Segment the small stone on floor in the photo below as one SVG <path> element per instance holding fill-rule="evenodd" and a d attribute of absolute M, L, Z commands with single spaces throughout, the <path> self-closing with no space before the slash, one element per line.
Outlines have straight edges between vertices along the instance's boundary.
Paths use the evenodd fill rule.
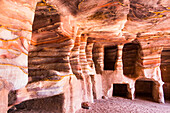
<path fill-rule="evenodd" d="M 82 108 L 86 109 L 90 109 L 91 107 L 90 108 L 90 103 L 88 102 L 84 102 L 81 104 Z"/>

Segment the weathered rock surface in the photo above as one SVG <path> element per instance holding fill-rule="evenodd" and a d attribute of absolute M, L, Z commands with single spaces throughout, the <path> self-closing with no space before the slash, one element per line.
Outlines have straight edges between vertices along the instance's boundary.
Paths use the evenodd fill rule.
<path fill-rule="evenodd" d="M 169 86 L 170 80 L 168 68 L 169 64 L 169 59 L 170 19 L 170 3 L 166 0 L 71 0 L 32 0 L 28 1 L 24 0 L 0 0 L 1 8 L 0 19 L 0 77 L 4 85 L 0 91 L 6 100 L 7 101 L 7 95 L 10 90 L 17 90 L 15 102 L 11 103 L 14 105 L 27 100 L 41 98 L 45 98 L 57 95 L 62 95 L 62 99 L 61 112 L 74 112 L 80 108 L 82 102 L 93 102 L 93 99 L 99 99 L 103 96 L 110 97 L 113 95 L 113 84 L 123 84 L 127 85 L 127 97 L 133 99 L 135 98 L 135 86 L 136 80 L 143 81 L 149 80 L 154 82 L 152 90 L 153 99 L 158 102 L 164 103 L 164 91 L 165 93 L 165 98 L 169 98 L 170 90 Z M 3 105 L 1 112 L 6 112 L 7 102 L 4 107 Z M 164 90 L 163 92 L 163 85 L 165 81 Z"/>

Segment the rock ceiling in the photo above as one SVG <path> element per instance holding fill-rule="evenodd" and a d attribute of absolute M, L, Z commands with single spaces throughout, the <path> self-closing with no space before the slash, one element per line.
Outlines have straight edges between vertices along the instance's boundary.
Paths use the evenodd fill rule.
<path fill-rule="evenodd" d="M 169 36 L 170 30 L 169 26 L 170 22 L 170 3 L 166 0 L 129 0 L 92 0 L 94 1 L 88 0 L 78 0 L 66 1 L 68 0 L 60 1 L 54 1 L 46 1 L 46 5 L 48 5 L 56 9 L 61 18 L 60 19 L 60 25 L 59 30 L 62 29 L 67 35 L 71 35 L 73 30 L 79 35 L 84 34 L 91 38 L 91 40 L 97 40 L 102 41 L 104 40 L 108 42 L 122 43 L 126 43 L 142 37 L 149 37 L 154 39 L 158 37 L 168 38 Z M 40 7 L 43 3 L 39 3 Z"/>

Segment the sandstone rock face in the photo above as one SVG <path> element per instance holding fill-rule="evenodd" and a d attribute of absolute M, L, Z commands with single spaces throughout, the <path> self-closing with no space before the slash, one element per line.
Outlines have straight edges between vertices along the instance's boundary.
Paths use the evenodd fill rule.
<path fill-rule="evenodd" d="M 14 1 L 9 0 L 7 1 L 3 0 L 2 2 L 1 0 L 1 18 L 2 18 L 0 22 L 1 26 L 0 31 L 1 40 L 0 51 L 0 56 L 1 70 L 0 68 L 1 73 L 1 77 L 6 80 L 13 85 L 12 89 L 19 89 L 23 87 L 27 84 L 28 80 L 28 46 L 30 42 L 32 31 L 32 25 L 34 17 L 34 11 L 31 9 L 36 7 L 36 1 L 34 0 L 29 2 L 25 1 L 18 1 L 14 6 Z M 26 4 L 24 5 L 21 4 Z"/>
<path fill-rule="evenodd" d="M 169 98 L 169 94 L 170 90 L 169 85 L 170 80 L 168 68 L 169 64 L 169 57 L 170 15 L 170 3 L 166 0 L 71 0 L 32 0 L 28 1 L 24 0 L 0 0 L 1 7 L 0 34 L 0 79 L 4 85 L 0 91 L 3 94 L 7 101 L 7 95 L 10 90 L 17 90 L 16 97 L 18 98 L 11 104 L 14 105 L 30 99 L 45 98 L 52 96 L 59 95 L 58 98 L 62 97 L 59 112 L 65 112 L 67 113 L 74 112 L 80 108 L 82 102 L 93 102 L 93 99 L 101 99 L 103 97 L 110 97 L 114 94 L 113 85 L 116 84 L 122 84 L 127 85 L 127 97 L 131 99 L 135 99 L 135 85 L 136 81 L 153 81 L 152 94 L 154 100 L 161 103 L 164 103 L 164 91 L 165 93 L 165 98 Z M 2 108 L 1 112 L 6 112 L 7 102 L 6 103 Z M 163 88 L 164 81 L 165 84 Z"/>
<path fill-rule="evenodd" d="M 8 99 L 6 95 L 7 95 L 9 90 L 15 90 L 19 89 L 23 87 L 27 84 L 28 80 L 28 48 L 31 38 L 32 31 L 32 27 L 34 16 L 34 10 L 36 6 L 36 2 L 35 0 L 29 1 L 23 0 L 21 1 L 4 0 L 0 1 L 1 6 L 1 10 L 0 19 L 1 17 L 0 24 L 0 71 L 1 75 L 0 76 L 4 85 L 0 85 L 2 86 L 1 93 L 2 97 L 6 98 L 4 102 L 5 102 L 3 106 L 2 103 L 0 107 L 2 112 L 6 113 L 5 112 L 7 109 L 7 104 L 5 104 Z M 7 88 L 6 87 L 9 86 L 9 83 L 11 87 Z M 1 103 L 3 102 L 1 98 Z"/>

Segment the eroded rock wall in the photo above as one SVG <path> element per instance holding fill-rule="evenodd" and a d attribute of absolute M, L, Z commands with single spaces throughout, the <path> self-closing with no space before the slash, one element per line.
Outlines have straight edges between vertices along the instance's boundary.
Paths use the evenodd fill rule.
<path fill-rule="evenodd" d="M 113 93 L 113 84 L 122 84 L 127 85 L 127 97 L 133 99 L 135 98 L 135 82 L 138 80 L 151 80 L 154 82 L 152 94 L 155 101 L 164 103 L 163 85 L 165 81 L 165 96 L 169 94 L 169 82 L 167 70 L 169 63 L 165 60 L 169 53 L 163 48 L 169 44 L 169 37 L 170 33 L 169 26 L 170 19 L 169 10 L 170 5 L 167 0 L 154 0 L 150 1 L 138 0 L 111 0 L 100 0 L 86 1 L 75 0 L 71 1 L 67 0 L 43 0 L 39 2 L 35 0 L 26 1 L 14 0 L 1 0 L 1 6 L 0 36 L 1 45 L 0 52 L 1 78 L 7 87 L 3 87 L 2 93 L 5 89 L 9 89 L 4 94 L 5 96 L 10 89 L 14 90 L 19 89 L 16 94 L 17 98 L 13 104 L 17 104 L 24 101 L 37 98 L 45 98 L 57 95 L 62 95 L 61 102 L 61 112 L 74 112 L 81 107 L 81 102 L 93 102 L 94 98 L 99 99 L 103 96 L 111 97 Z M 34 13 L 35 15 L 34 25 L 33 23 Z M 26 59 L 29 54 L 29 60 Z M 6 108 L 0 111 L 6 111 Z M 163 67 L 160 68 L 161 62 Z M 161 78 L 161 70 L 163 75 Z M 35 8 L 37 3 L 37 10 Z M 117 48 L 112 48 L 114 46 Z"/>
<path fill-rule="evenodd" d="M 166 99 L 170 99 L 170 95 L 169 97 L 170 93 L 170 81 L 169 72 L 170 74 L 169 69 L 169 64 L 170 66 L 169 62 L 170 56 L 169 58 L 170 52 L 169 51 L 170 49 L 168 46 L 164 48 L 161 54 L 161 69 L 162 79 L 164 83 L 164 87 L 163 85 L 164 89 L 165 100 Z"/>
<path fill-rule="evenodd" d="M 32 31 L 32 27 L 34 16 L 34 10 L 36 6 L 37 0 L 33 0 L 29 1 L 25 0 L 19 1 L 5 0 L 1 0 L 3 1 L 0 1 L 1 6 L 1 10 L 0 19 L 1 17 L 0 24 L 0 71 L 1 87 L 0 91 L 1 95 L 0 108 L 1 112 L 5 113 L 7 111 L 8 103 L 7 105 L 8 97 L 8 92 L 11 90 L 16 90 L 25 87 L 25 86 L 28 82 L 28 54 L 29 46 L 31 38 Z"/>

